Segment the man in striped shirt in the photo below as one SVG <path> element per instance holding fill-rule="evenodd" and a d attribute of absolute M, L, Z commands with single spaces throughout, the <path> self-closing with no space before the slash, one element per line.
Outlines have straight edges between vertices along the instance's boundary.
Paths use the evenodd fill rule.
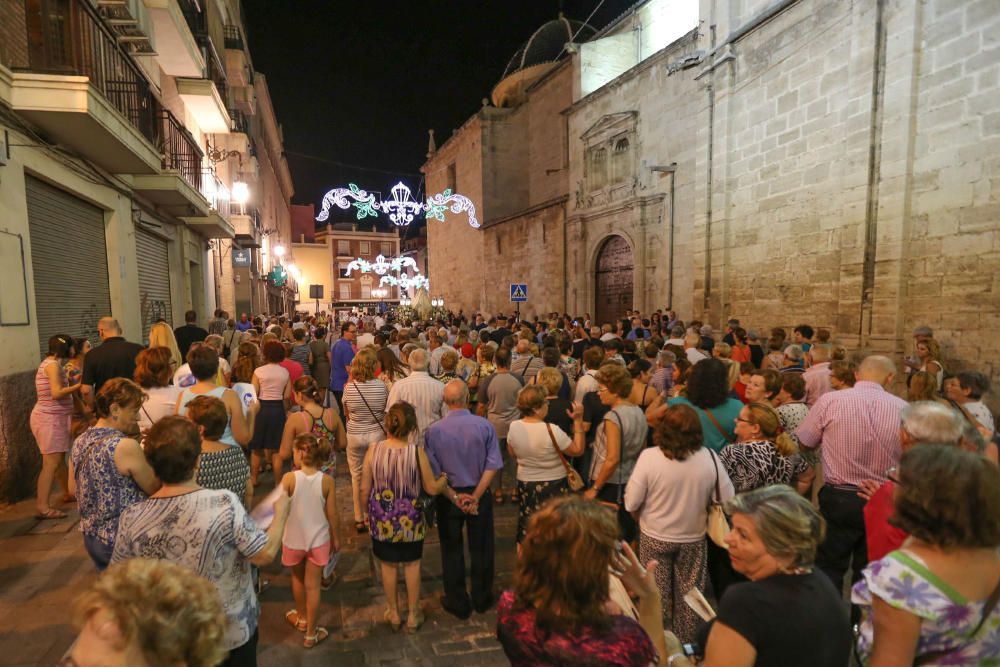
<path fill-rule="evenodd" d="M 407 359 L 411 370 L 410 375 L 395 382 L 390 390 L 386 406 L 386 411 L 397 402 L 406 402 L 412 405 L 416 414 L 418 429 L 422 443 L 424 433 L 429 426 L 443 417 L 449 411 L 443 401 L 444 384 L 427 373 L 429 360 L 427 351 L 419 348 L 412 351 Z"/>
<path fill-rule="evenodd" d="M 895 378 L 896 368 L 892 361 L 885 356 L 869 356 L 861 364 L 856 374 L 857 382 L 853 388 L 822 394 L 794 434 L 807 450 L 819 447 L 825 482 L 819 493 L 820 511 L 827 523 L 827 536 L 817 550 L 816 565 L 830 577 L 838 591 L 842 589 L 844 575 L 850 565 L 853 572 L 852 581 L 857 581 L 868 560 L 863 512 L 865 501 L 858 495 L 859 487 L 866 481 L 885 482 L 887 470 L 898 464 L 901 453 L 899 429 L 901 409 L 908 403 L 886 391 Z"/>

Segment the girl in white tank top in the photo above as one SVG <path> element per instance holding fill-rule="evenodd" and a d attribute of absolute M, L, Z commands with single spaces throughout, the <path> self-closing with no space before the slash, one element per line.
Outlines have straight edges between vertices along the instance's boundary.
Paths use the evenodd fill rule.
<path fill-rule="evenodd" d="M 282 540 L 282 564 L 292 569 L 293 591 L 296 607 L 285 614 L 286 620 L 300 631 L 305 633 L 304 646 L 309 649 L 329 636 L 328 629 L 315 626 L 320 598 L 320 584 L 323 570 L 332 553 L 339 550 L 338 530 L 339 522 L 335 504 L 335 490 L 333 477 L 322 473 L 319 468 L 330 456 L 331 444 L 309 433 L 297 436 L 293 443 L 294 460 L 299 469 L 284 475 L 280 483 L 291 499 L 289 514 Z"/>

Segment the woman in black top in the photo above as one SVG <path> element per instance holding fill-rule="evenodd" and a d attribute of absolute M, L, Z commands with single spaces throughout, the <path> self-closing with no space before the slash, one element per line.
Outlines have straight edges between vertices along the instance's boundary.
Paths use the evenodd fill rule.
<path fill-rule="evenodd" d="M 847 607 L 828 578 L 813 566 L 816 547 L 825 534 L 825 523 L 807 500 L 786 485 L 774 485 L 739 495 L 726 505 L 732 516 L 733 528 L 726 540 L 734 569 L 751 580 L 730 587 L 723 596 L 717 616 L 708 630 L 701 667 L 842 667 L 847 664 L 851 645 L 851 632 Z M 660 661 L 672 667 L 687 667 L 693 663 L 686 658 L 675 636 L 667 632 L 667 659 Z"/>

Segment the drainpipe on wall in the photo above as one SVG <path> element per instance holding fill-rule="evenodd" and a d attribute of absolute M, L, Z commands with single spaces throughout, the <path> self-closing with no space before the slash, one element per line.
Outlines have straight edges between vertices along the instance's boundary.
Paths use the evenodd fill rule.
<path fill-rule="evenodd" d="M 674 270 L 675 244 L 675 215 L 674 211 L 675 193 L 675 182 L 677 163 L 674 162 L 665 166 L 654 166 L 650 168 L 652 172 L 667 173 L 671 176 L 669 195 L 668 242 L 668 260 L 669 264 L 668 281 L 668 301 L 667 310 L 673 310 L 674 283 L 675 269 Z M 661 209 L 661 225 L 662 223 L 662 207 Z"/>

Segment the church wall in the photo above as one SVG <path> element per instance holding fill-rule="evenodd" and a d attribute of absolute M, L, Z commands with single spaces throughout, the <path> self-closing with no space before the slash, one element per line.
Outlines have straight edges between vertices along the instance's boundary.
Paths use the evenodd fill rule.
<path fill-rule="evenodd" d="M 922 15 L 915 16 L 910 28 L 921 47 L 917 57 L 899 56 L 900 64 L 914 73 L 897 100 L 901 107 L 916 102 L 909 126 L 897 131 L 912 136 L 907 153 L 895 156 L 894 195 L 901 213 L 908 218 L 901 284 L 902 316 L 900 326 L 903 334 L 924 323 L 932 327 L 943 344 L 949 370 L 970 366 L 991 375 L 994 388 L 1000 386 L 1000 238 L 1000 14 L 995 3 L 933 0 L 922 5 Z M 883 173 L 885 168 L 887 148 L 883 153 Z M 887 119 L 887 129 L 895 124 Z"/>
<path fill-rule="evenodd" d="M 465 214 L 454 214 L 449 211 L 445 215 L 445 222 L 431 219 L 427 221 L 428 278 L 430 283 L 430 295 L 444 297 L 446 306 L 456 311 L 472 312 L 478 308 L 483 298 L 483 283 L 476 278 L 482 263 L 482 232 L 467 224 Z M 481 122 L 478 113 L 458 130 L 424 166 L 427 192 L 441 192 L 450 186 L 448 182 L 448 166 L 454 162 L 457 192 L 470 198 L 476 207 L 477 216 L 481 224 L 488 214 L 483 201 L 483 151 Z"/>
<path fill-rule="evenodd" d="M 516 306 L 510 302 L 509 286 L 513 283 L 528 284 L 528 302 L 521 304 L 521 315 L 542 315 L 553 311 L 564 312 L 563 290 L 565 286 L 564 241 L 565 201 L 486 227 L 484 234 L 484 264 L 482 274 L 485 281 L 485 310 L 491 313 L 512 312 Z"/>
<path fill-rule="evenodd" d="M 1000 324 L 1000 178 L 1000 117 L 997 113 L 1000 18 L 988 3 L 936 0 L 920 3 L 888 0 L 880 16 L 877 2 L 833 3 L 803 0 L 715 55 L 719 66 L 704 76 L 698 120 L 693 273 L 694 313 L 717 326 L 732 315 L 756 329 L 805 322 L 833 328 L 836 337 L 858 348 L 895 354 L 909 352 L 913 327 L 931 325 L 944 348 L 947 367 L 974 366 L 998 378 L 996 325 Z"/>
<path fill-rule="evenodd" d="M 695 139 L 698 106 L 703 103 L 693 79 L 696 70 L 683 70 L 670 74 L 668 65 L 695 49 L 696 44 L 691 37 L 682 39 L 599 91 L 578 101 L 569 113 L 571 195 L 569 205 L 569 277 L 572 312 L 594 312 L 594 266 L 597 250 L 610 233 L 620 233 L 634 250 L 634 307 L 647 310 L 672 307 L 680 312 L 691 312 L 691 227 L 694 219 Z M 594 190 L 585 164 L 588 145 L 611 142 L 623 135 L 630 141 L 632 175 L 625 182 Z M 673 191 L 674 261 L 672 302 L 670 291 L 670 217 L 671 187 Z M 675 174 L 652 169 L 668 166 L 676 162 Z M 633 112 L 634 120 L 613 120 Z"/>
<path fill-rule="evenodd" d="M 531 175 L 528 181 L 529 193 L 528 206 L 536 206 L 567 194 L 569 190 L 569 176 L 567 160 L 568 123 L 563 111 L 569 107 L 572 101 L 573 68 L 567 65 L 562 66 L 538 83 L 529 93 L 529 103 L 518 109 L 527 116 L 527 136 L 521 140 L 529 147 L 528 169 Z"/>

